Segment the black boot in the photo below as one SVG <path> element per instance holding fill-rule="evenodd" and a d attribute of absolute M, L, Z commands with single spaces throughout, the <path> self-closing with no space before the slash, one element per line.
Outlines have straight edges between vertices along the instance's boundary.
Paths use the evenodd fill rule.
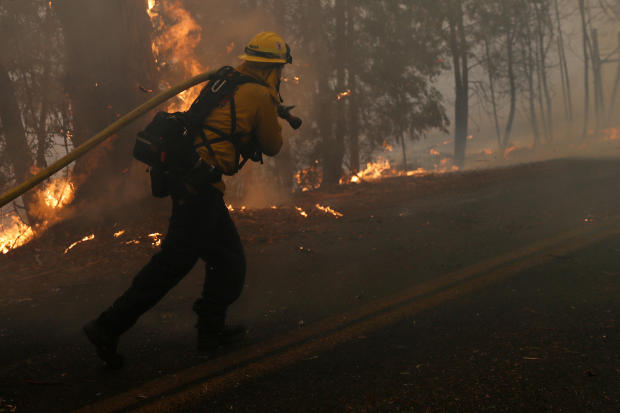
<path fill-rule="evenodd" d="M 122 367 L 124 362 L 123 356 L 117 353 L 118 337 L 109 334 L 98 324 L 96 320 L 94 320 L 84 325 L 83 330 L 90 342 L 94 345 L 99 358 L 106 363 L 106 365 L 112 369 L 118 369 Z"/>

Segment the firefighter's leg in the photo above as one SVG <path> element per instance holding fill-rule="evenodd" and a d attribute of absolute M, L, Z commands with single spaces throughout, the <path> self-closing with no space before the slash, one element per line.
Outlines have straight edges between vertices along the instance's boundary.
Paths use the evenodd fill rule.
<path fill-rule="evenodd" d="M 219 344 L 236 341 L 244 335 L 245 331 L 242 327 L 225 326 L 227 308 L 240 296 L 245 281 L 246 261 L 240 238 L 233 222 L 223 201 L 219 200 L 217 207 L 214 211 L 217 217 L 215 226 L 213 230 L 213 237 L 201 255 L 205 262 L 206 275 L 202 295 L 195 303 L 193 308 L 198 316 L 199 349 L 208 351 Z"/>
<path fill-rule="evenodd" d="M 123 294 L 105 311 L 95 320 L 87 325 L 85 329 L 91 341 L 97 348 L 99 356 L 106 361 L 105 355 L 112 359 L 111 354 L 116 353 L 116 344 L 119 336 L 130 328 L 142 314 L 152 307 L 191 270 L 199 257 L 196 247 L 192 242 L 195 237 L 196 228 L 194 222 L 194 208 L 187 204 L 183 204 L 175 200 L 167 237 L 163 240 L 161 251 L 154 255 L 148 264 L 139 271 L 128 290 Z"/>

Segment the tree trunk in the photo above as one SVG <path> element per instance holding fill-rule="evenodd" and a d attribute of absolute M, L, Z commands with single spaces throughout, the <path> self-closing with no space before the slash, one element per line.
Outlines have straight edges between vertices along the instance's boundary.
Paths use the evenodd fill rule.
<path fill-rule="evenodd" d="M 591 54 L 592 64 L 592 68 L 594 84 L 594 99 L 595 121 L 595 137 L 599 136 L 601 125 L 602 116 L 605 110 L 604 105 L 604 100 L 602 82 L 601 63 L 598 38 L 598 32 L 595 28 L 591 30 L 592 46 Z"/>
<path fill-rule="evenodd" d="M 0 119 L 2 123 L 6 147 L 6 152 L 12 164 L 14 178 L 17 184 L 21 183 L 30 176 L 30 171 L 33 164 L 32 155 L 28 143 L 22 120 L 21 114 L 15 93 L 14 87 L 9 75 L 7 68 L 0 61 L 0 89 L 2 92 L 2 97 L 0 100 Z M 29 224 L 33 226 L 36 222 L 35 218 L 29 214 L 31 204 L 34 203 L 33 193 L 29 192 L 22 197 Z"/>
<path fill-rule="evenodd" d="M 617 48 L 618 52 L 617 54 L 619 58 L 613 87 L 610 98 L 609 106 L 609 110 L 607 120 L 607 126 L 610 126 L 613 119 L 618 89 L 618 87 L 620 84 L 620 32 L 618 32 L 618 44 Z"/>
<path fill-rule="evenodd" d="M 358 63 L 354 58 L 357 54 L 355 53 L 356 45 L 354 32 L 355 16 L 356 18 L 354 0 L 347 0 L 347 51 L 346 55 L 347 59 L 348 83 L 348 87 L 351 91 L 351 95 L 347 103 L 348 114 L 347 113 L 349 162 L 350 172 L 354 174 L 360 171 L 359 137 L 360 129 L 360 119 L 359 114 L 360 108 L 359 101 L 360 97 L 359 93 L 358 84 L 359 80 L 358 75 L 359 70 Z"/>
<path fill-rule="evenodd" d="M 469 73 L 468 62 L 468 53 L 464 25 L 464 13 L 461 0 L 455 1 L 457 10 L 449 16 L 449 43 L 453 61 L 455 82 L 455 124 L 454 139 L 455 137 L 454 158 L 455 164 L 461 169 L 464 165 L 467 139 L 468 125 L 468 112 L 469 84 L 468 77 Z"/>
<path fill-rule="evenodd" d="M 407 159 L 406 144 L 406 140 L 405 131 L 401 129 L 400 133 L 401 147 L 403 155 L 403 169 L 405 172 L 408 168 Z"/>
<path fill-rule="evenodd" d="M 62 25 L 67 49 L 67 70 L 65 86 L 73 106 L 74 145 L 78 145 L 148 98 L 137 86 L 141 85 L 148 89 L 157 90 L 154 60 L 151 49 L 151 23 L 146 13 L 147 1 L 143 0 L 129 2 L 121 0 L 56 0 L 54 5 Z M 146 117 L 141 123 L 135 124 L 120 132 L 120 138 L 112 138 L 106 143 L 77 161 L 74 173 L 80 183 L 77 195 L 80 199 L 111 198 L 108 192 L 119 190 L 112 185 L 122 180 L 122 173 L 131 164 L 131 148 L 136 131 L 147 122 Z"/>
<path fill-rule="evenodd" d="M 564 100 L 565 112 L 566 117 L 571 123 L 573 118 L 572 101 L 570 85 L 570 80 L 564 44 L 562 28 L 558 4 L 558 0 L 554 0 L 555 16 L 556 16 L 558 35 L 558 45 L 559 63 L 562 80 L 562 88 Z"/>
<path fill-rule="evenodd" d="M 348 103 L 348 114 L 347 119 L 349 126 L 349 157 L 350 155 L 349 163 L 350 171 L 354 174 L 360 171 L 359 135 L 360 133 L 360 118 L 359 95 L 357 85 L 358 80 L 355 74 L 351 73 L 350 84 L 350 88 L 352 92 L 351 97 Z"/>
<path fill-rule="evenodd" d="M 494 68 L 490 57 L 490 53 L 489 40 L 485 35 L 484 41 L 485 51 L 485 56 L 487 63 L 487 69 L 489 84 L 489 89 L 491 100 L 493 116 L 496 131 L 496 135 L 500 151 L 503 151 L 504 147 L 502 135 L 500 128 L 496 101 L 495 96 Z"/>
<path fill-rule="evenodd" d="M 515 74 L 514 69 L 513 42 L 513 34 L 510 28 L 507 37 L 507 61 L 510 92 L 510 103 L 508 119 L 507 118 L 504 134 L 504 139 L 503 144 L 504 148 L 508 145 L 510 138 L 515 115 L 516 109 L 517 91 Z"/>
<path fill-rule="evenodd" d="M 316 111 L 316 120 L 320 137 L 320 146 L 318 151 L 321 155 L 323 174 L 323 183 L 331 183 L 326 177 L 328 175 L 333 175 L 333 126 L 332 122 L 333 92 L 329 84 L 329 75 L 330 77 L 328 44 L 325 25 L 322 14 L 321 0 L 313 0 L 307 2 L 307 12 L 309 24 L 307 28 L 308 36 L 308 40 L 312 45 L 312 49 L 316 56 L 317 67 L 321 68 L 318 72 L 317 79 L 315 100 L 313 105 Z"/>
<path fill-rule="evenodd" d="M 544 43 L 545 33 L 544 29 L 546 20 L 541 10 L 535 5 L 538 30 L 539 54 L 539 74 L 542 84 L 541 96 L 544 93 L 545 100 L 541 107 L 542 112 L 545 116 L 545 128 L 548 142 L 549 141 L 553 140 L 553 134 L 552 103 L 548 85 L 546 65 L 546 60 L 547 52 Z"/>
<path fill-rule="evenodd" d="M 583 140 L 587 137 L 588 130 L 590 102 L 589 93 L 589 64 L 588 43 L 589 43 L 586 19 L 585 14 L 585 7 L 584 0 L 578 0 L 581 20 L 582 32 L 582 40 L 584 60 L 584 115 L 582 135 Z"/>
<path fill-rule="evenodd" d="M 336 103 L 335 122 L 335 134 L 333 144 L 329 149 L 331 152 L 329 165 L 326 165 L 325 178 L 327 184 L 337 184 L 342 175 L 342 164 L 344 156 L 344 145 L 346 130 L 346 126 L 345 111 L 347 103 L 347 99 L 342 99 Z M 336 54 L 335 58 L 336 62 L 337 89 L 338 93 L 344 92 L 347 88 L 345 75 L 346 51 L 347 46 L 346 39 L 346 0 L 336 0 L 335 6 L 336 18 Z"/>
<path fill-rule="evenodd" d="M 538 124 L 535 106 L 535 96 L 533 74 L 534 76 L 534 66 L 532 53 L 532 49 L 529 30 L 526 30 L 526 37 L 523 39 L 522 52 L 528 85 L 528 100 L 530 116 L 530 123 L 532 128 L 534 148 L 538 146 L 540 142 Z"/>

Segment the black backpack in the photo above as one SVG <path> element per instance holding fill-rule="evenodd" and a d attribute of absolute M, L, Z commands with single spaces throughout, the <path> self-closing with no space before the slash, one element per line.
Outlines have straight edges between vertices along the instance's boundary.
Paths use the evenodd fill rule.
<path fill-rule="evenodd" d="M 199 146 L 205 146 L 216 160 L 211 144 L 227 140 L 232 143 L 236 151 L 236 170 L 241 169 L 248 159 L 262 162 L 262 153 L 256 139 L 252 138 L 249 144 L 242 144 L 241 139 L 243 135 L 236 132 L 236 111 L 234 94 L 240 84 L 249 83 L 264 84 L 253 78 L 240 73 L 227 65 L 216 72 L 187 111 L 174 113 L 158 112 L 144 130 L 138 133 L 133 151 L 133 156 L 150 167 L 152 194 L 157 197 L 166 197 L 177 187 L 187 184 L 196 189 L 207 183 L 220 181 L 222 173 L 216 166 L 204 164 L 196 150 Z M 230 102 L 231 114 L 231 131 L 225 132 L 203 124 L 205 119 L 217 106 Z M 207 140 L 203 129 L 208 129 L 219 136 L 215 139 Z M 194 145 L 197 136 L 202 137 L 200 144 Z M 244 158 L 240 163 L 239 157 Z"/>

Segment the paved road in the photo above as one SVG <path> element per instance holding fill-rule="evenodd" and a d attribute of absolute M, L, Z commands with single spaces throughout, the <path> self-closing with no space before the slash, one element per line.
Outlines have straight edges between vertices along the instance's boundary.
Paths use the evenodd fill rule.
<path fill-rule="evenodd" d="M 620 169 L 615 162 L 565 161 L 416 181 L 402 180 L 329 195 L 321 194 L 293 201 L 309 211 L 317 199 L 345 213 L 343 218 L 312 216 L 287 222 L 282 238 L 256 240 L 256 229 L 269 222 L 270 215 L 235 216 L 248 246 L 250 270 L 245 293 L 230 316 L 252 328 L 247 343 L 206 361 L 193 351 L 191 303 L 201 280 L 198 268 L 124 337 L 121 346 L 130 361 L 124 370 L 112 373 L 100 367 L 79 332 L 79 325 L 120 293 L 131 277 L 110 275 L 103 284 L 104 269 L 91 269 L 92 274 L 78 276 L 53 295 L 16 279 L 10 284 L 15 299 L 1 298 L 0 396 L 21 411 L 261 411 L 375 411 L 442 412 L 518 411 L 617 412 L 620 405 L 620 343 L 616 319 L 620 311 L 620 197 L 616 190 Z M 142 262 L 127 263 L 129 274 Z M 59 282 L 59 275 L 36 284 Z"/>

